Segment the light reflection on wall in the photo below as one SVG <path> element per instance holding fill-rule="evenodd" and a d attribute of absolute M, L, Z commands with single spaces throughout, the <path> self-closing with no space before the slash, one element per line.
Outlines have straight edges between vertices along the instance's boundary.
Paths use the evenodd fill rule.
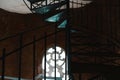
<path fill-rule="evenodd" d="M 1 8 L 8 11 L 12 12 L 25 14 L 30 13 L 32 12 L 26 7 L 26 6 L 23 1 L 24 0 L 0 0 L 0 8 Z M 75 0 L 69 0 L 72 1 L 80 3 L 81 2 L 87 4 L 91 2 L 91 1 Z M 79 6 L 75 4 L 74 5 L 73 3 L 74 7 L 75 8 Z M 26 0 L 25 1 L 25 3 L 26 1 L 29 6 L 29 2 Z M 48 0 L 48 4 L 50 1 L 52 0 Z M 70 5 L 72 6 L 71 3 Z"/>

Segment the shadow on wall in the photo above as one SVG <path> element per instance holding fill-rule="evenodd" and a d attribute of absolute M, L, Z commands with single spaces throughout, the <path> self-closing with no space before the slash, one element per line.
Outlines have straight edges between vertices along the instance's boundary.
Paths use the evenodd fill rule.
<path fill-rule="evenodd" d="M 56 25 L 51 25 L 51 23 L 46 23 L 41 20 L 42 19 L 41 16 L 40 16 L 36 14 L 28 14 L 26 15 L 13 13 L 7 12 L 3 10 L 0 10 L 1 11 L 0 18 L 1 16 L 0 20 L 1 24 L 0 22 L 1 27 L 0 27 L 2 30 L 0 32 L 1 32 L 0 36 L 2 37 L 0 38 L 4 37 L 15 34 L 15 33 L 19 33 L 23 31 L 25 31 L 31 28 L 40 27 L 41 27 L 38 31 L 38 28 L 36 31 L 32 31 L 24 35 L 22 41 L 22 45 L 24 45 L 30 43 L 32 40 L 33 42 L 33 36 L 36 35 L 36 39 L 39 39 L 40 37 L 44 37 L 44 33 L 47 32 L 47 35 L 53 33 L 55 29 L 54 26 Z M 22 76 L 20 77 L 25 78 L 32 78 L 33 72 L 33 44 L 30 45 L 22 49 L 22 74 L 21 72 Z M 18 73 L 19 65 L 18 67 L 19 61 L 19 51 L 15 51 L 17 52 L 13 52 L 13 54 L 8 56 L 6 59 L 5 68 L 6 69 L 5 74 L 6 76 L 17 77 L 18 77 Z M 8 39 L 0 42 L 0 57 L 2 56 L 2 52 L 3 48 L 6 48 L 6 54 L 10 53 L 16 49 L 18 49 L 20 45 L 20 36 L 18 36 L 11 39 Z M 38 65 L 42 62 L 41 60 L 43 56 L 44 48 L 44 38 L 36 43 L 36 75 L 38 72 Z M 65 34 L 64 32 L 60 32 L 58 35 L 59 37 L 57 38 L 57 44 L 61 45 L 59 46 L 64 46 L 64 40 L 65 42 L 64 34 Z M 49 46 L 54 43 L 54 35 L 53 35 L 47 38 L 47 45 Z M 2 61 L 0 59 L 0 65 L 2 64 Z M 1 65 L 0 67 L 0 71 L 1 69 Z M 59 39 L 59 38 L 60 37 L 62 38 Z M 7 27 L 7 31 L 6 29 Z M 1 75 L 1 71 L 0 72 Z"/>
<path fill-rule="evenodd" d="M 120 17 L 119 19 L 120 15 L 120 5 L 119 0 L 93 0 L 93 2 L 92 2 L 89 4 L 88 4 L 84 7 L 77 9 L 75 9 L 71 10 L 71 25 L 74 27 L 84 28 L 96 33 L 98 33 L 102 35 L 105 35 L 111 37 L 111 36 L 117 39 L 120 39 L 119 37 L 120 33 L 119 35 L 120 31 Z"/>
<path fill-rule="evenodd" d="M 1 12 L 0 17 L 0 38 L 10 35 L 12 35 L 20 32 L 25 31 L 31 28 L 35 28 L 36 27 L 45 25 L 45 22 L 42 21 L 42 17 L 40 15 L 34 14 L 20 14 L 8 12 L 4 10 L 0 9 L 0 14 Z"/>

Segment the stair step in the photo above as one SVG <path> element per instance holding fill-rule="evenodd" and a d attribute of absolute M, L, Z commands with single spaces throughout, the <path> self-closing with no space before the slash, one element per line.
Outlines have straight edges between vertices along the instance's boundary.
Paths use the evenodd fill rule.
<path fill-rule="evenodd" d="M 73 52 L 72 51 L 71 56 L 75 56 L 73 57 L 82 55 L 85 56 L 92 56 L 105 57 L 120 57 L 120 54 L 113 52 L 99 52 L 101 51 L 97 52 L 98 51 L 94 52 L 95 51 L 91 52 L 93 51 L 89 52 Z"/>
<path fill-rule="evenodd" d="M 72 33 L 71 36 L 73 38 L 98 38 L 98 37 L 87 33 L 87 34 L 84 32 L 79 33 L 75 32 L 77 33 Z"/>
<path fill-rule="evenodd" d="M 71 35 L 72 38 L 93 38 L 93 36 L 85 35 Z"/>
<path fill-rule="evenodd" d="M 37 2 L 45 1 L 47 0 L 26 0 L 30 2 L 30 3 L 34 3 L 33 4 Z"/>
<path fill-rule="evenodd" d="M 93 45 L 97 45 L 95 44 L 99 45 L 106 44 L 107 45 L 109 43 L 105 42 L 107 43 L 102 43 L 99 41 L 94 39 L 86 38 L 73 38 L 72 37 L 71 42 L 76 44 L 76 43 L 80 44 L 79 43 L 87 45 L 87 44 L 90 45 L 88 44 Z"/>
<path fill-rule="evenodd" d="M 65 20 L 57 27 L 60 28 L 65 28 L 67 23 L 67 20 Z"/>
<path fill-rule="evenodd" d="M 89 43 L 85 42 L 84 43 L 82 42 L 75 42 L 77 43 L 72 43 L 72 46 L 80 46 L 84 45 L 91 46 L 112 46 L 112 44 L 107 44 L 97 43 L 93 43 L 87 42 Z"/>
<path fill-rule="evenodd" d="M 54 15 L 46 19 L 45 20 L 45 21 L 52 22 L 59 22 L 63 17 L 64 19 L 64 16 L 65 12 L 61 12 L 59 13 Z"/>
<path fill-rule="evenodd" d="M 4 76 L 4 79 L 7 80 L 18 80 L 20 78 L 16 77 L 6 76 Z M 30 80 L 32 79 L 27 79 L 21 78 L 21 80 Z M 2 77 L 3 76 L 0 76 L 0 80 Z"/>
<path fill-rule="evenodd" d="M 66 1 L 61 1 L 61 2 L 53 4 L 51 4 L 41 7 L 32 9 L 34 12 L 35 10 L 35 14 L 36 13 L 44 14 L 56 9 L 57 8 L 58 8 L 66 4 Z"/>
<path fill-rule="evenodd" d="M 82 72 L 86 73 L 84 72 L 90 73 L 88 72 L 93 73 L 97 73 L 95 72 L 104 73 L 115 73 L 119 74 L 120 72 L 120 66 L 110 65 L 104 64 L 90 63 L 83 63 L 71 62 L 71 71 L 74 73 L 84 73 Z M 78 70 L 78 68 L 79 68 L 79 69 Z M 108 80 L 109 80 L 109 79 L 108 78 Z"/>
<path fill-rule="evenodd" d="M 76 33 L 77 31 L 78 30 L 71 29 L 71 31 L 70 29 L 71 33 Z"/>
<path fill-rule="evenodd" d="M 70 35 L 75 36 L 83 36 L 81 35 L 86 36 L 92 36 L 90 37 L 94 36 L 94 37 L 96 36 L 92 34 L 82 30 L 78 30 L 73 28 L 70 28 L 76 31 L 76 33 L 73 33 Z"/>
<path fill-rule="evenodd" d="M 97 75 L 93 77 L 87 80 L 106 80 L 104 76 L 101 75 Z"/>

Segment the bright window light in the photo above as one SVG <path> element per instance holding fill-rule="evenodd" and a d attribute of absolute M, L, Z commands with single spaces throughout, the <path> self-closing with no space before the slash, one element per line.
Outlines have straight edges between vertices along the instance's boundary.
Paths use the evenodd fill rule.
<path fill-rule="evenodd" d="M 66 57 L 65 56 L 65 50 L 58 46 L 56 46 L 56 51 L 54 47 L 50 48 L 46 51 L 46 78 L 49 78 L 47 77 L 52 78 L 54 78 L 52 79 L 46 79 L 49 80 L 53 80 L 54 79 L 55 75 L 55 68 L 56 70 L 56 76 L 57 78 L 61 78 L 61 80 L 64 80 L 65 76 L 66 73 L 67 73 L 65 70 L 65 66 L 67 63 L 65 61 Z M 45 57 L 43 57 L 42 64 L 42 71 L 43 69 L 42 73 L 44 74 L 44 73 L 45 65 L 44 67 L 45 62 L 43 61 L 45 61 Z M 55 59 L 56 61 L 56 69 L 55 66 Z M 55 51 L 56 53 L 56 60 L 55 57 Z M 67 80 L 68 80 L 68 75 L 66 75 L 67 76 Z"/>

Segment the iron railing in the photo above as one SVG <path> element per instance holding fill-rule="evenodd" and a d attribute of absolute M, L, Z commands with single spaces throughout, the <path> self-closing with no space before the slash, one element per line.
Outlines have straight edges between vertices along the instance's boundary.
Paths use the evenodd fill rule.
<path fill-rule="evenodd" d="M 68 60 L 69 61 L 71 60 L 70 56 L 72 45 L 71 46 L 71 41 L 72 39 L 70 30 L 74 30 L 77 32 L 81 31 L 81 28 L 84 29 L 83 31 L 83 35 L 85 33 L 92 34 L 93 36 L 97 36 L 102 38 L 105 40 L 110 40 L 107 42 L 110 42 L 113 46 L 114 49 L 120 47 L 119 37 L 117 29 L 119 29 L 119 25 L 112 23 L 113 17 L 111 16 L 115 14 L 112 13 L 112 10 L 116 8 L 116 14 L 115 17 L 120 16 L 117 12 L 119 11 L 120 5 L 104 5 L 94 4 L 94 2 L 90 4 L 86 5 L 86 3 L 78 2 L 76 2 L 80 0 L 77 0 L 75 3 L 74 0 L 72 1 L 70 1 L 71 7 L 68 3 L 67 6 L 68 14 L 71 17 L 67 16 L 68 20 L 68 23 L 65 30 L 61 29 L 60 30 L 56 29 L 52 31 L 54 32 L 48 34 L 47 31 L 43 32 L 44 34 L 44 36 L 37 38 L 37 36 L 36 35 L 32 36 L 32 41 L 25 44 L 24 45 L 23 39 L 24 41 L 23 37 L 24 35 L 32 31 L 35 31 L 44 27 L 48 27 L 50 25 L 44 25 L 46 26 L 34 28 L 11 36 L 6 37 L 2 39 L 0 39 L 0 42 L 2 42 L 8 39 L 13 39 L 11 38 L 19 37 L 19 42 L 18 40 L 19 47 L 9 52 L 8 53 L 5 47 L 2 48 L 2 51 L 0 59 L 2 63 L 1 66 L 1 79 L 4 80 L 6 79 L 5 73 L 6 71 L 6 67 L 5 69 L 6 63 L 6 58 L 11 55 L 17 53 L 15 52 L 19 52 L 18 54 L 19 56 L 18 63 L 19 68 L 18 69 L 18 80 L 21 80 L 22 78 L 22 68 L 21 62 L 22 64 L 22 59 L 23 51 L 22 53 L 23 48 L 33 45 L 33 53 L 32 57 L 33 63 L 32 62 L 33 69 L 32 67 L 33 73 L 32 79 L 35 80 L 36 72 L 36 50 L 37 46 L 36 45 L 40 40 L 44 40 L 44 48 L 45 62 L 46 60 L 46 56 L 47 42 L 49 37 L 54 35 L 54 43 L 52 43 L 56 46 L 57 45 L 56 40 L 57 42 L 56 38 L 58 37 L 57 34 L 63 31 L 64 32 L 66 32 L 66 38 L 65 42 L 66 48 L 66 52 Z M 104 10 L 105 8 L 106 13 L 109 14 L 108 17 L 106 17 L 107 15 L 104 17 L 108 20 L 107 23 L 105 23 L 102 21 L 104 16 L 104 13 L 100 14 L 102 10 Z M 46 79 L 46 63 L 44 63 L 45 68 L 44 71 L 44 79 Z M 90 10 L 97 11 L 92 13 L 95 15 L 90 14 L 89 14 L 92 11 Z M 104 27 L 107 26 L 109 26 L 105 28 L 109 30 L 108 31 L 107 33 Z M 56 68 L 55 69 L 55 80 L 56 80 Z M 120 19 L 116 19 L 116 23 L 120 22 L 118 20 Z M 71 74 L 71 71 L 68 71 L 68 74 Z M 29 8 L 29 6 L 27 7 L 30 9 L 34 6 L 32 6 Z M 105 61 L 109 62 L 112 60 L 107 60 Z M 58 25 L 54 25 L 55 29 L 57 26 Z M 70 62 L 68 62 L 69 64 L 68 66 L 70 67 Z M 91 15 L 94 17 L 94 21 L 93 18 L 91 16 Z M 71 21 L 70 17 L 73 18 Z M 91 23 L 95 23 L 96 24 L 91 24 Z M 55 47 L 55 51 L 56 53 L 56 49 Z M 56 56 L 55 54 L 55 58 L 56 60 Z M 85 54 L 88 55 L 89 57 L 89 54 Z M 79 27 L 74 27 L 77 26 L 78 26 Z M 85 29 L 87 31 L 84 31 Z M 70 7 L 71 9 L 68 8 Z M 112 28 L 115 27 L 114 29 Z M 120 59 L 119 57 L 118 59 Z M 54 63 L 56 64 L 56 62 Z M 54 66 L 56 67 L 56 65 Z M 94 80 L 93 78 L 92 80 Z M 77 11 L 79 12 L 76 12 Z M 103 17 L 100 17 L 101 16 Z M 76 24 L 77 22 L 77 25 Z M 104 25 L 105 24 L 107 25 Z"/>

